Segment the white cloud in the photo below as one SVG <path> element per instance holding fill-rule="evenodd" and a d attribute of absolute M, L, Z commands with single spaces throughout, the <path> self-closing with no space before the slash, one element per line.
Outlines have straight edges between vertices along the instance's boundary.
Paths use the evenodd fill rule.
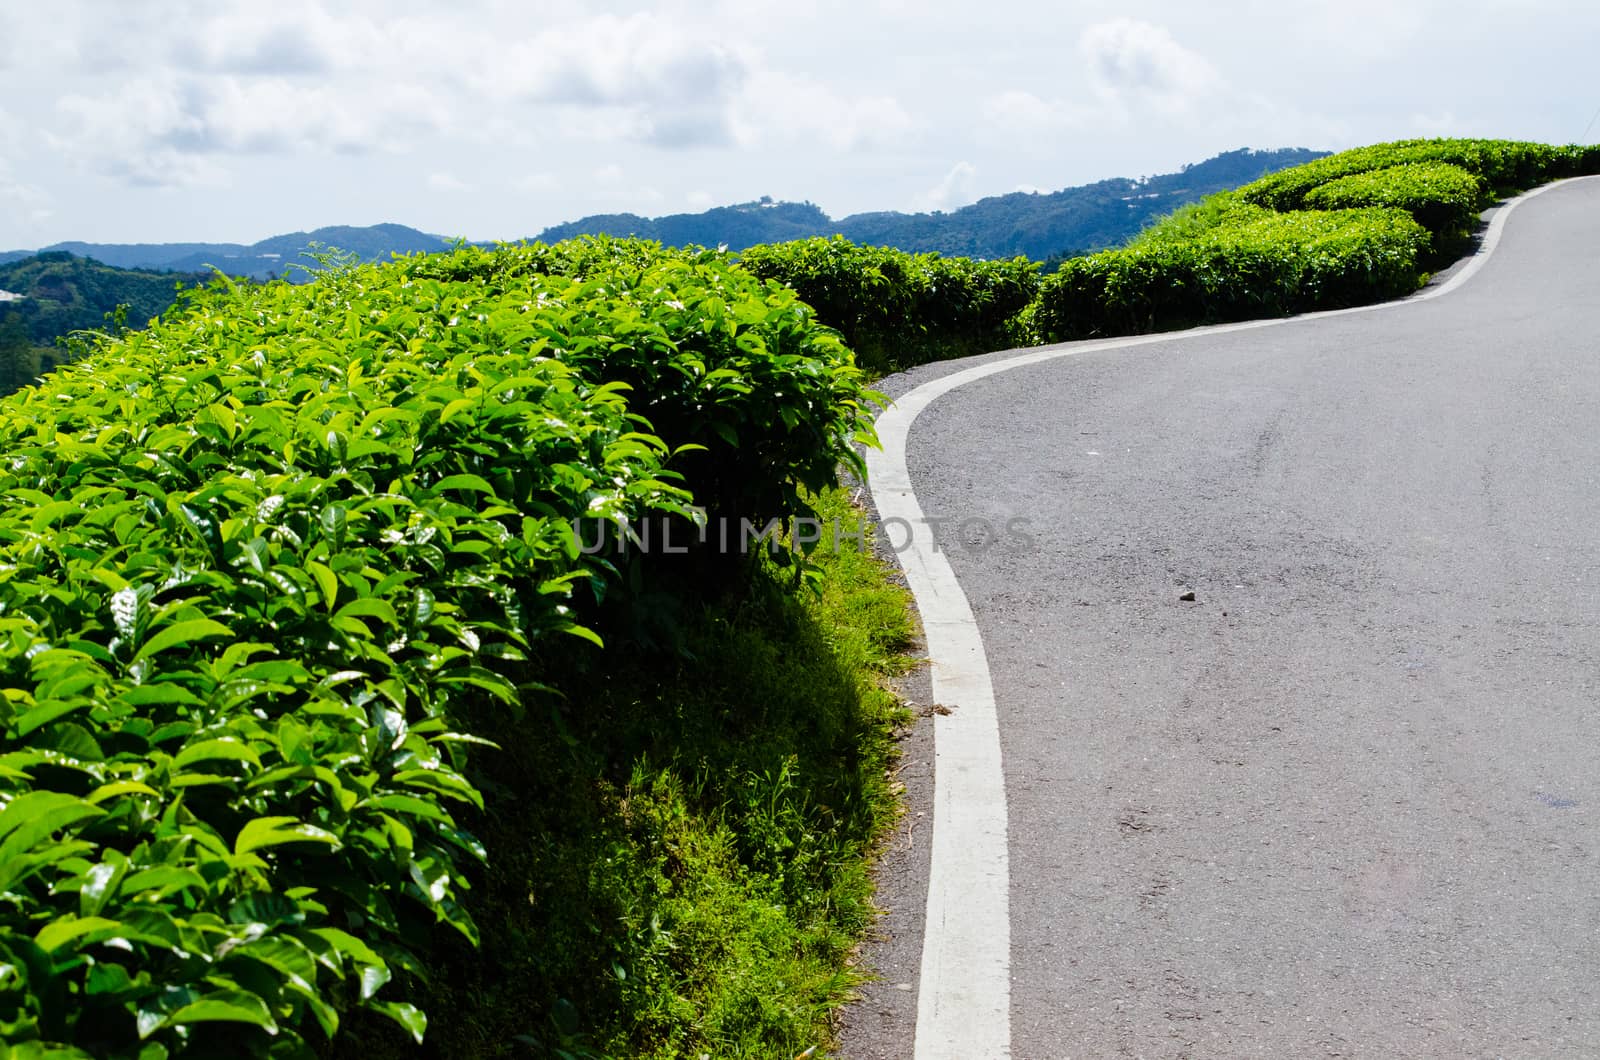
<path fill-rule="evenodd" d="M 184 69 L 235 74 L 291 75 L 328 73 L 350 58 L 369 63 L 384 53 L 376 26 L 358 18 L 339 18 L 319 6 L 279 1 L 268 5 L 240 5 L 182 21 L 175 26 L 170 55 Z"/>
<path fill-rule="evenodd" d="M 428 175 L 425 181 L 426 186 L 431 190 L 452 193 L 468 192 L 474 190 L 472 186 L 450 172 L 433 172 Z"/>
<path fill-rule="evenodd" d="M 1178 43 L 1165 27 L 1137 20 L 1120 18 L 1087 27 L 1080 38 L 1079 51 L 1085 62 L 1095 91 L 1107 102 L 1136 109 L 1147 108 L 1168 116 L 1179 116 L 1201 108 L 1207 98 L 1222 88 L 1222 79 L 1208 59 Z"/>
<path fill-rule="evenodd" d="M 1459 133 L 1463 125 L 1452 110 L 1434 113 L 1414 113 L 1410 119 L 1410 126 L 1415 133 L 1425 136 L 1442 136 Z"/>
<path fill-rule="evenodd" d="M 488 91 L 546 102 L 647 105 L 651 107 L 702 103 L 729 98 L 745 77 L 744 63 L 730 46 L 705 37 L 679 22 L 644 12 L 624 18 L 604 15 L 546 30 L 519 41 L 504 42 L 493 54 L 486 54 L 479 80 Z"/>
<path fill-rule="evenodd" d="M 469 66 L 476 86 L 486 97 L 537 104 L 555 104 L 564 107 L 563 126 L 569 132 L 599 140 L 634 140 L 672 149 L 722 145 L 732 139 L 728 108 L 749 74 L 746 59 L 737 47 L 700 32 L 680 20 L 669 20 L 649 12 L 623 17 L 603 15 L 568 23 L 513 42 L 483 41 L 478 62 Z"/>
<path fill-rule="evenodd" d="M 982 102 L 985 122 L 1011 133 L 1024 136 L 1041 135 L 1089 128 L 1104 117 L 1105 110 L 1059 99 L 1047 100 L 1027 91 L 1009 90 L 988 97 Z"/>
<path fill-rule="evenodd" d="M 516 191 L 527 194 L 538 194 L 547 193 L 558 189 L 561 185 L 561 181 L 555 174 L 548 172 L 534 172 L 519 176 L 512 182 L 512 186 Z"/>
<path fill-rule="evenodd" d="M 8 163 L 0 158 L 0 216 L 18 228 L 25 231 L 50 219 L 54 214 L 51 197 L 42 189 L 16 180 Z M 17 249 L 12 247 L 0 247 L 0 249 Z"/>
<path fill-rule="evenodd" d="M 1013 88 L 986 96 L 981 105 L 985 126 L 1024 140 L 1123 128 L 1151 120 L 1182 120 L 1203 109 L 1212 113 L 1211 122 L 1227 121 L 1228 85 L 1207 58 L 1177 42 L 1166 28 L 1138 20 L 1120 18 L 1091 25 L 1080 34 L 1078 49 L 1087 78 L 1090 99 L 1047 98 L 1028 90 Z"/>
<path fill-rule="evenodd" d="M 965 160 L 956 163 L 934 187 L 916 196 L 911 207 L 916 212 L 946 211 L 976 201 L 977 196 L 975 192 L 977 169 Z"/>
<path fill-rule="evenodd" d="M 138 185 L 190 185 L 220 182 L 226 169 L 221 160 L 228 155 L 266 153 L 362 152 L 405 149 L 413 136 L 442 127 L 448 119 L 442 104 L 420 88 L 380 86 L 366 92 L 339 92 L 325 86 L 300 84 L 285 79 L 224 76 L 203 78 L 164 76 L 132 78 L 111 91 L 94 96 L 68 95 L 56 103 L 62 126 L 51 140 L 96 171 Z"/>
<path fill-rule="evenodd" d="M 819 142 L 835 151 L 871 150 L 902 145 L 908 141 L 918 126 L 896 98 L 886 95 L 848 95 L 810 77 L 769 71 L 753 76 L 738 105 L 735 126 L 740 144 L 750 148 L 773 142 L 794 141 Z"/>

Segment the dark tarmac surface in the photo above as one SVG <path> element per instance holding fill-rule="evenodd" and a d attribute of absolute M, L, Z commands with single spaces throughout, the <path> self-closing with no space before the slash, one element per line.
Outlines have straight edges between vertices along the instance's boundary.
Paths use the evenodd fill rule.
<path fill-rule="evenodd" d="M 983 631 L 999 707 L 1010 821 L 1013 1054 L 1018 1057 L 1568 1057 L 1600 1055 L 1600 340 L 1600 180 L 1560 186 L 1520 206 L 1482 272 L 1435 301 L 1067 357 L 978 380 L 944 397 L 915 422 L 908 455 L 918 497 L 929 516 L 1025 525 L 1033 540 L 975 547 L 977 522 L 945 546 Z M 865 953 L 884 976 L 846 1016 L 846 1057 L 910 1057 L 925 862 L 916 856 L 915 814 L 927 811 L 926 732 L 908 757 L 912 832 L 907 850 L 886 863 L 884 943 Z M 892 393 L 973 362 L 929 366 L 886 383 Z"/>

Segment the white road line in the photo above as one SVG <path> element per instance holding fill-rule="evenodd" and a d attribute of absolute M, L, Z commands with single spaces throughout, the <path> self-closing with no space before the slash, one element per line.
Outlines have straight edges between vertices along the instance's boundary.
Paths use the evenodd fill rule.
<path fill-rule="evenodd" d="M 1482 267 L 1499 242 L 1508 217 L 1520 203 L 1568 181 L 1558 181 L 1512 199 L 1495 215 L 1475 255 L 1446 282 L 1401 300 L 1360 307 L 1067 346 L 1044 347 L 980 365 L 923 384 L 901 398 L 879 417 L 876 427 L 882 448 L 867 451 L 868 480 L 881 523 L 912 529 L 910 543 L 898 553 L 926 631 L 934 701 L 952 709 L 935 717 L 934 819 L 914 1060 L 1001 1060 L 1010 1056 L 1010 945 L 1007 813 L 996 704 L 983 643 L 968 600 L 945 556 L 938 552 L 911 484 L 906 458 L 906 442 L 916 418 L 938 399 L 968 383 L 1009 370 L 1084 353 L 1141 346 L 1335 316 L 1378 311 L 1432 299 L 1456 290 Z"/>

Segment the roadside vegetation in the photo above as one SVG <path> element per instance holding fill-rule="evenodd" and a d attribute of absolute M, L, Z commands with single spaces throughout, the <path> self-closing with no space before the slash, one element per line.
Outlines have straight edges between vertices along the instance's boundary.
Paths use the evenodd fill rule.
<path fill-rule="evenodd" d="M 295 1055 L 321 1048 L 353 1020 L 384 1018 L 414 1043 L 424 1041 L 430 968 L 451 953 L 441 934 L 478 946 L 488 916 L 496 955 L 542 972 L 510 983 L 509 968 L 483 970 L 522 1001 L 512 1016 L 494 1007 L 484 1055 L 593 1039 L 604 1055 L 693 1055 L 722 1041 L 819 1040 L 849 981 L 839 959 L 867 917 L 862 859 L 883 821 L 891 706 L 873 688 L 862 636 L 886 659 L 905 637 L 903 600 L 872 613 L 899 624 L 858 633 L 807 608 L 808 585 L 837 593 L 841 582 L 783 550 L 780 563 L 698 549 L 683 557 L 625 550 L 628 531 L 654 520 L 783 519 L 835 504 L 838 468 L 860 465 L 852 443 L 869 436 L 870 396 L 845 347 L 793 296 L 720 261 L 599 244 L 582 278 L 512 269 L 435 280 L 444 262 L 331 269 L 310 285 L 214 286 L 148 331 L 128 333 L 1 404 L 0 663 L 5 675 L 0 762 L 0 1024 L 10 1045 L 84 1055 Z M 579 548 L 579 521 L 605 532 L 601 549 Z"/>
<path fill-rule="evenodd" d="M 828 1047 L 831 1015 L 858 981 L 848 958 L 872 918 L 867 863 L 894 814 L 893 739 L 904 718 L 885 683 L 908 666 L 909 601 L 859 539 L 864 518 L 841 482 L 872 438 L 872 376 L 931 359 L 1029 343 L 1150 331 L 1370 302 L 1408 293 L 1467 245 L 1478 211 L 1497 197 L 1560 176 L 1600 171 L 1600 150 L 1491 141 L 1413 141 L 1336 154 L 1178 210 L 1120 249 L 1068 260 L 1047 277 L 1025 259 L 989 263 L 812 239 L 730 253 L 599 238 L 412 256 L 382 266 L 327 262 L 311 284 L 211 282 L 147 329 L 97 338 L 86 355 L 0 403 L 0 976 L 0 1037 L 18 1056 L 343 1056 L 788 1057 Z M 822 536 L 768 532 L 797 518 Z"/>

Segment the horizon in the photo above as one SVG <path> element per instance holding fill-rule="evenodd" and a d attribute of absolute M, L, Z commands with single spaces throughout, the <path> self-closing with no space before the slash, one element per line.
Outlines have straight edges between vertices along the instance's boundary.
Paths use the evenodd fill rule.
<path fill-rule="evenodd" d="M 1244 144 L 1335 149 L 1418 136 L 1490 136 L 1564 144 L 1587 138 L 1600 94 L 1586 79 L 1588 42 L 1600 37 L 1600 11 L 1571 3 L 1352 0 L 1307 11 L 1228 3 L 1199 10 L 1168 0 L 1151 0 L 1118 17 L 1035 3 L 978 11 L 957 3 L 732 0 L 605 3 L 598 12 L 546 1 L 473 0 L 445 15 L 420 0 L 352 0 L 336 9 L 310 0 L 287 0 L 270 8 L 163 0 L 108 10 L 83 0 L 0 12 L 0 249 L 61 243 L 245 242 L 291 231 L 391 223 L 478 241 L 530 233 L 593 214 L 672 215 L 760 199 L 814 203 L 835 219 L 866 212 L 948 212 L 988 196 L 1077 186 L 1109 177 L 1164 173 Z"/>
<path fill-rule="evenodd" d="M 1327 149 L 1296 147 L 1273 148 L 1236 148 L 1180 165 L 1172 170 L 1138 175 L 1117 174 L 1098 177 L 1080 184 L 1054 188 L 1020 188 L 1012 192 L 999 192 L 946 210 L 902 211 L 891 209 L 869 209 L 836 216 L 812 201 L 779 199 L 764 195 L 742 201 L 713 204 L 703 209 L 651 214 L 622 210 L 565 219 L 524 235 L 469 237 L 431 231 L 406 222 L 392 219 L 362 224 L 340 222 L 267 233 L 250 240 L 235 238 L 166 238 L 144 241 L 111 241 L 76 237 L 58 240 L 35 247 L 0 246 L 0 253 L 26 252 L 33 254 L 59 251 L 61 247 L 81 244 L 90 247 L 180 246 L 200 244 L 237 246 L 247 248 L 268 240 L 301 234 L 311 236 L 335 228 L 367 229 L 394 226 L 443 240 L 466 239 L 470 242 L 513 242 L 533 240 L 550 228 L 580 222 L 596 216 L 636 216 L 643 220 L 654 221 L 676 216 L 694 216 L 713 210 L 768 204 L 774 205 L 811 206 L 821 211 L 832 221 L 841 223 L 855 216 L 894 213 L 910 216 L 948 215 L 967 209 L 989 199 L 1013 194 L 1052 195 L 1105 181 L 1123 179 L 1139 181 L 1176 174 L 1236 151 L 1263 153 L 1291 150 L 1323 152 Z"/>

